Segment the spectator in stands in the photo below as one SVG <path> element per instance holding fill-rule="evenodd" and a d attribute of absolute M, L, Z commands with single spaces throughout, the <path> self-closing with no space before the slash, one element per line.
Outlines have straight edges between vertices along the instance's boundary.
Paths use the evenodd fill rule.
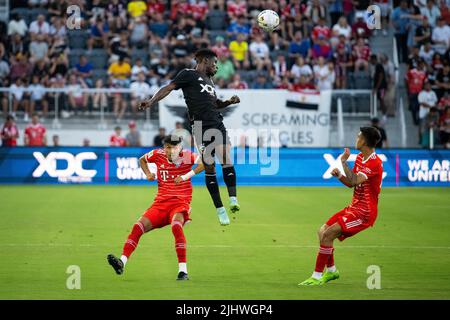
<path fill-rule="evenodd" d="M 98 17 L 94 25 L 92 25 L 90 31 L 90 35 L 88 39 L 87 44 L 88 51 L 93 51 L 91 50 L 95 47 L 96 48 L 101 47 L 106 49 L 108 45 L 109 28 L 108 23 L 104 21 L 101 17 Z"/>
<path fill-rule="evenodd" d="M 28 5 L 31 7 L 43 7 L 47 5 L 48 1 L 49 0 L 28 0 Z"/>
<path fill-rule="evenodd" d="M 317 62 L 319 63 L 313 67 L 313 69 L 316 81 L 316 85 L 318 90 L 329 90 L 333 89 L 334 84 L 336 77 L 335 78 L 334 64 L 330 61 L 326 63 L 325 59 L 323 57 L 319 57 Z"/>
<path fill-rule="evenodd" d="M 273 87 L 272 83 L 267 80 L 268 76 L 262 73 L 259 73 L 256 78 L 256 79 L 251 85 L 251 89 L 272 89 Z"/>
<path fill-rule="evenodd" d="M 445 93 L 450 91 L 450 61 L 445 61 L 447 62 L 444 62 L 443 68 L 439 70 L 436 76 L 436 82 L 435 80 L 436 87 L 436 91 L 435 89 L 438 99 L 439 99 L 444 96 Z"/>
<path fill-rule="evenodd" d="M 29 93 L 25 91 L 26 87 L 26 82 L 21 78 L 17 78 L 14 83 L 10 86 L 10 90 L 13 102 L 13 111 L 12 115 L 15 117 L 17 111 L 19 107 L 23 107 L 25 113 L 24 114 L 24 121 L 29 121 Z"/>
<path fill-rule="evenodd" d="M 92 100 L 93 108 L 96 109 L 102 108 L 103 109 L 107 108 L 108 104 L 108 97 L 106 93 L 100 92 L 95 92 L 92 96 Z M 95 88 L 99 89 L 104 88 L 104 84 L 102 79 L 100 78 L 96 80 L 95 84 Z"/>
<path fill-rule="evenodd" d="M 150 34 L 149 46 L 148 50 L 150 58 L 150 64 L 153 66 L 157 64 L 163 59 L 164 59 L 168 56 L 167 47 L 163 43 L 160 37 Z"/>
<path fill-rule="evenodd" d="M 158 135 L 155 136 L 153 140 L 153 146 L 158 147 L 162 147 L 163 145 L 163 141 L 166 135 L 166 131 L 165 128 L 160 127 Z"/>
<path fill-rule="evenodd" d="M 21 37 L 25 37 L 28 30 L 28 26 L 26 24 L 25 20 L 17 13 L 16 13 L 11 16 L 11 19 L 8 24 L 8 36 L 12 36 L 13 34 L 17 34 L 21 36 Z"/>
<path fill-rule="evenodd" d="M 435 54 L 435 52 L 432 47 L 432 44 L 429 42 L 427 42 L 420 47 L 419 56 L 419 57 L 425 61 L 428 66 L 431 66 L 434 54 Z"/>
<path fill-rule="evenodd" d="M 75 66 L 73 73 L 77 76 L 84 80 L 84 82 L 89 86 L 87 87 L 92 87 L 93 85 L 92 74 L 93 76 L 93 67 L 92 63 L 89 62 L 87 56 L 85 55 L 81 55 L 79 59 L 79 61 Z"/>
<path fill-rule="evenodd" d="M 31 64 L 27 61 L 27 56 L 20 53 L 19 52 L 16 56 L 11 59 L 10 74 L 9 76 L 10 80 L 11 83 L 17 82 L 15 81 L 20 78 L 24 79 L 28 79 L 29 76 L 31 72 Z"/>
<path fill-rule="evenodd" d="M 384 101 L 385 105 L 388 115 L 393 116 L 395 115 L 396 108 L 395 101 L 396 84 L 395 71 L 395 67 L 392 61 L 390 61 L 388 57 L 384 52 L 380 56 L 380 62 L 384 69 L 386 77 L 387 86 L 385 92 Z"/>
<path fill-rule="evenodd" d="M 264 67 L 266 70 L 270 70 L 271 64 L 268 45 L 263 41 L 262 36 L 258 35 L 255 39 L 250 45 L 249 50 L 251 54 L 251 58 L 253 66 L 258 70 L 262 70 Z"/>
<path fill-rule="evenodd" d="M 347 83 L 348 75 L 354 65 L 353 55 L 347 52 L 344 44 L 340 43 L 337 47 L 334 56 L 335 63 L 336 83 L 336 89 L 343 89 L 347 88 Z"/>
<path fill-rule="evenodd" d="M 10 79 L 8 79 L 10 72 L 10 67 L 7 61 L 3 59 L 0 59 L 0 87 L 3 87 L 8 86 L 9 82 L 7 81 Z"/>
<path fill-rule="evenodd" d="M 60 147 L 60 139 L 59 135 L 54 134 L 52 137 L 53 147 Z"/>
<path fill-rule="evenodd" d="M 29 60 L 32 64 L 39 60 L 46 60 L 48 59 L 47 55 L 48 55 L 49 48 L 47 43 L 44 38 L 44 35 L 40 34 L 39 34 L 35 36 L 33 41 L 31 41 L 29 48 L 30 53 L 30 57 Z"/>
<path fill-rule="evenodd" d="M 383 114 L 383 122 L 385 122 L 387 118 L 387 112 L 384 100 L 385 95 L 387 87 L 387 79 L 384 67 L 378 60 L 378 58 L 374 53 L 370 57 L 370 62 L 373 67 L 374 65 L 373 84 L 372 89 L 378 100 L 378 105 Z"/>
<path fill-rule="evenodd" d="M 142 73 L 147 77 L 149 75 L 149 71 L 148 69 L 143 63 L 141 58 L 137 58 L 135 62 L 135 63 L 131 69 L 131 79 L 132 81 L 136 81 L 138 80 L 138 76 L 141 72 Z"/>
<path fill-rule="evenodd" d="M 326 25 L 326 21 L 324 18 L 320 18 L 317 25 L 315 25 L 312 31 L 311 37 L 314 43 L 318 43 L 317 42 L 320 37 L 326 39 L 327 41 L 331 38 L 332 34 L 330 28 Z"/>
<path fill-rule="evenodd" d="M 418 46 L 423 45 L 427 43 L 430 43 L 432 39 L 431 40 L 432 33 L 432 29 L 427 18 L 423 17 L 425 18 L 422 21 L 422 25 L 421 25 L 416 28 L 414 40 Z"/>
<path fill-rule="evenodd" d="M 126 136 L 126 140 L 127 146 L 132 147 L 140 147 L 142 146 L 141 139 L 141 135 L 139 131 L 137 129 L 136 122 L 134 121 L 130 121 L 128 125 L 129 129 L 129 131 Z"/>
<path fill-rule="evenodd" d="M 17 140 L 19 137 L 19 131 L 12 115 L 7 115 L 6 118 L 5 122 L 0 133 L 0 135 L 2 142 L 2 147 L 13 147 L 17 145 Z"/>
<path fill-rule="evenodd" d="M 112 0 L 112 2 L 107 5 L 106 10 L 106 15 L 108 26 L 110 26 L 113 32 L 117 33 L 126 28 L 127 20 L 127 10 L 123 1 L 119 0 Z M 99 16 L 97 17 L 100 19 L 103 17 Z M 98 29 L 101 30 L 103 29 Z"/>
<path fill-rule="evenodd" d="M 339 18 L 343 16 L 343 0 L 328 0 L 329 10 L 329 12 L 331 20 L 331 25 L 333 25 L 333 26 L 338 22 Z"/>
<path fill-rule="evenodd" d="M 379 130 L 381 137 L 380 141 L 378 143 L 375 147 L 376 149 L 389 148 L 389 145 L 386 132 L 384 128 L 380 126 L 380 122 L 378 118 L 377 119 L 376 117 L 371 119 L 371 126 L 376 128 Z"/>
<path fill-rule="evenodd" d="M 309 2 L 304 13 L 306 17 L 311 20 L 313 24 L 318 24 L 320 19 L 326 19 L 326 10 L 325 6 L 321 4 L 319 0 L 313 0 Z"/>
<path fill-rule="evenodd" d="M 52 24 L 51 23 L 49 34 L 52 39 L 55 40 L 59 38 L 64 38 L 67 36 L 67 32 L 63 19 L 60 17 L 56 17 L 55 19 L 54 17 Z"/>
<path fill-rule="evenodd" d="M 438 141 L 439 137 L 439 124 L 440 118 L 439 113 L 436 107 L 432 107 L 427 114 L 423 120 L 423 131 L 421 135 L 422 146 L 424 147 L 428 147 L 429 146 L 431 142 L 431 138 L 430 131 L 433 130 L 433 142 L 435 145 Z"/>
<path fill-rule="evenodd" d="M 50 72 L 51 77 L 57 77 L 55 76 L 60 75 L 64 78 L 65 78 L 69 70 L 69 62 L 66 54 L 60 54 L 60 55 L 51 59 L 51 63 Z"/>
<path fill-rule="evenodd" d="M 131 68 L 128 62 L 124 61 L 124 57 L 120 57 L 118 61 L 112 63 L 108 70 L 108 74 L 113 88 L 128 88 L 130 83 L 129 79 L 131 75 Z M 125 98 L 122 93 L 116 93 L 112 96 L 114 97 L 113 102 L 113 111 L 116 117 L 116 121 L 120 121 L 120 120 L 125 112 L 127 106 L 127 102 Z"/>
<path fill-rule="evenodd" d="M 114 130 L 115 133 L 110 136 L 110 146 L 115 147 L 124 147 L 127 145 L 126 140 L 125 138 L 121 136 L 121 128 L 120 126 L 116 126 Z"/>
<path fill-rule="evenodd" d="M 248 69 L 250 67 L 248 51 L 249 50 L 247 41 L 245 40 L 245 36 L 243 33 L 239 33 L 236 40 L 231 41 L 229 45 L 230 52 L 236 69 L 240 70 L 244 69 Z"/>
<path fill-rule="evenodd" d="M 69 83 L 67 87 L 69 106 L 72 111 L 73 109 L 76 115 L 78 109 L 81 107 L 86 115 L 88 111 L 87 108 L 88 98 L 88 94 L 82 92 L 81 89 L 87 89 L 88 87 L 87 85 L 81 77 L 77 77 L 74 73 L 69 78 Z"/>
<path fill-rule="evenodd" d="M 137 110 L 136 109 L 138 102 L 143 100 L 147 98 L 148 96 L 152 94 L 151 89 L 151 88 L 148 83 L 145 82 L 145 74 L 142 72 L 137 75 L 137 80 L 131 83 L 130 87 L 131 93 L 131 106 L 133 114 L 135 114 Z"/>
<path fill-rule="evenodd" d="M 450 27 L 443 18 L 439 18 L 437 24 L 437 25 L 433 30 L 432 34 L 432 38 L 434 45 L 434 49 L 443 56 L 448 49 L 449 49 L 450 45 Z"/>
<path fill-rule="evenodd" d="M 128 2 L 127 10 L 129 14 L 132 18 L 140 17 L 144 15 L 146 13 L 147 9 L 147 5 L 145 1 L 139 0 L 132 0 Z"/>
<path fill-rule="evenodd" d="M 271 72 L 271 76 L 276 82 L 280 82 L 282 78 L 283 78 L 288 75 L 289 71 L 285 55 L 281 53 L 277 55 L 277 59 L 273 62 Z"/>
<path fill-rule="evenodd" d="M 221 10 L 218 4 L 211 1 L 209 1 L 212 6 L 212 7 L 208 12 L 205 18 L 206 26 L 207 24 L 208 29 L 213 30 L 223 30 L 225 29 L 227 24 L 226 20 L 227 16 L 225 12 Z"/>
<path fill-rule="evenodd" d="M 289 48 L 288 49 L 290 61 L 292 63 L 300 56 L 306 59 L 307 59 L 312 56 L 311 47 L 311 43 L 309 37 L 306 37 L 304 40 L 301 31 L 296 31 L 298 32 L 295 32 L 294 40 L 289 44 Z"/>
<path fill-rule="evenodd" d="M 44 41 L 49 41 L 48 36 L 50 32 L 50 26 L 47 21 L 46 23 L 45 17 L 43 14 L 39 14 L 36 20 L 32 22 L 31 23 L 29 29 L 31 40 L 34 40 L 37 35 L 42 35 L 44 39 Z"/>
<path fill-rule="evenodd" d="M 400 63 L 406 62 L 408 58 L 408 54 L 407 41 L 408 32 L 407 27 L 409 22 L 408 0 L 401 0 L 400 5 L 394 9 L 391 18 L 394 28 L 394 32 L 396 40 L 397 45 L 398 57 Z"/>
<path fill-rule="evenodd" d="M 163 1 L 157 0 L 150 0 L 148 1 L 147 2 L 147 15 L 151 17 L 153 17 L 157 14 L 162 14 L 164 13 L 166 8 L 164 3 L 160 3 Z"/>
<path fill-rule="evenodd" d="M 39 147 L 47 145 L 46 129 L 44 125 L 40 123 L 38 114 L 34 113 L 32 117 L 31 123 L 25 128 L 24 133 L 24 145 L 27 146 Z"/>
<path fill-rule="evenodd" d="M 238 38 L 241 33 L 247 37 L 250 33 L 250 28 L 244 15 L 240 15 L 235 21 L 232 21 L 227 29 L 227 34 L 230 39 L 234 40 Z"/>
<path fill-rule="evenodd" d="M 248 89 L 248 84 L 244 81 L 241 80 L 241 77 L 239 73 L 235 73 L 232 78 L 232 80 L 228 86 L 229 89 Z"/>
<path fill-rule="evenodd" d="M 435 92 L 431 89 L 431 85 L 429 81 L 426 81 L 423 86 L 423 90 L 421 90 L 418 96 L 419 110 L 419 116 L 420 124 L 419 131 L 420 137 L 428 129 L 429 123 L 427 116 L 431 108 L 435 108 L 437 104 L 438 100 Z"/>
<path fill-rule="evenodd" d="M 164 19 L 164 17 L 162 13 L 156 13 L 153 18 L 152 16 L 152 21 L 150 24 L 149 29 L 153 34 L 157 36 L 161 39 L 165 38 L 169 30 L 169 25 Z"/>
<path fill-rule="evenodd" d="M 426 72 L 423 69 L 424 62 L 421 60 L 418 67 L 410 69 L 405 76 L 406 87 L 408 91 L 409 108 L 412 113 L 413 119 L 415 124 L 418 125 L 419 123 L 419 110 L 418 95 L 422 90 L 424 81 L 426 80 L 427 76 Z"/>
<path fill-rule="evenodd" d="M 37 108 L 42 110 L 44 118 L 47 117 L 48 111 L 48 102 L 46 98 L 46 92 L 43 83 L 38 75 L 33 75 L 32 79 L 32 83 L 30 84 L 28 88 L 30 91 L 30 113 L 33 114 Z"/>
<path fill-rule="evenodd" d="M 368 72 L 369 70 L 369 59 L 371 55 L 371 51 L 369 46 L 365 44 L 364 39 L 360 37 L 357 41 L 355 46 L 353 47 L 354 57 L 355 63 L 354 61 L 355 70 Z"/>
<path fill-rule="evenodd" d="M 82 146 L 85 147 L 90 147 L 90 140 L 88 138 L 84 138 L 82 142 Z"/>
<path fill-rule="evenodd" d="M 423 17 L 427 20 L 433 29 L 436 25 L 437 20 L 441 15 L 439 8 L 435 5 L 434 0 L 427 0 L 426 2 L 426 6 L 421 8 L 420 7 L 420 12 Z"/>
<path fill-rule="evenodd" d="M 305 59 L 301 56 L 296 59 L 295 65 L 294 63 L 291 68 L 290 73 L 291 79 L 292 77 L 296 83 L 300 78 L 303 74 L 306 78 L 308 83 L 309 82 L 313 79 L 313 73 L 312 69 L 309 64 L 305 64 Z"/>
<path fill-rule="evenodd" d="M 346 41 L 350 41 L 350 40 L 352 36 L 352 30 L 347 21 L 346 17 L 340 17 L 337 24 L 334 25 L 332 29 L 332 43 L 336 46 L 339 41 L 339 36 L 342 35 L 345 37 Z M 335 1 L 339 1 L 341 0 L 337 0 Z"/>
<path fill-rule="evenodd" d="M 134 18 L 134 20 L 131 20 L 130 25 L 129 23 L 128 30 L 130 31 L 130 35 L 129 39 L 132 46 L 135 46 L 139 48 L 143 48 L 145 44 L 148 37 L 148 33 L 149 31 L 145 20 L 145 16 L 139 16 Z"/>
<path fill-rule="evenodd" d="M 225 45 L 224 38 L 221 36 L 217 36 L 215 39 L 215 44 L 211 49 L 215 52 L 219 59 L 220 59 L 220 57 L 224 56 L 227 58 L 229 57 L 230 53 L 230 52 L 229 48 Z"/>
<path fill-rule="evenodd" d="M 240 0 L 229 0 L 231 1 L 227 1 L 227 13 L 231 21 L 232 20 L 242 17 L 247 15 L 247 6 L 246 1 Z"/>
<path fill-rule="evenodd" d="M 218 80 L 221 79 L 225 80 L 225 82 L 229 81 L 231 78 L 235 73 L 235 69 L 233 64 L 231 60 L 225 55 L 220 55 L 217 64 L 217 71 L 214 78 Z"/>
<path fill-rule="evenodd" d="M 330 59 L 332 56 L 332 52 L 331 47 L 324 35 L 320 34 L 318 37 L 317 41 L 312 47 L 312 58 L 316 60 L 320 57 L 327 59 Z"/>
<path fill-rule="evenodd" d="M 106 5 L 101 1 L 103 0 L 93 0 L 91 4 L 90 3 L 87 13 L 88 18 L 89 16 L 89 20 L 90 24 L 94 24 L 98 17 L 106 17 Z"/>
<path fill-rule="evenodd" d="M 447 106 L 439 121 L 440 139 L 441 144 L 447 149 L 450 149 L 450 106 Z"/>
<path fill-rule="evenodd" d="M 361 37 L 365 39 L 369 39 L 371 36 L 371 31 L 368 27 L 366 22 L 365 19 L 364 13 L 359 12 L 355 14 L 356 20 L 352 26 L 352 37 L 356 39 Z"/>

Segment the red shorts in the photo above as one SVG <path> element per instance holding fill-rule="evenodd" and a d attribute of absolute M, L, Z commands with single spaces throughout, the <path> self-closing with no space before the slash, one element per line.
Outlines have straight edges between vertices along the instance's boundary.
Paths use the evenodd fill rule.
<path fill-rule="evenodd" d="M 326 223 L 326 225 L 330 226 L 337 222 L 341 226 L 342 230 L 342 234 L 338 239 L 341 241 L 358 233 L 372 226 L 374 224 L 368 222 L 356 211 L 351 210 L 347 207 L 346 207 L 332 216 Z"/>
<path fill-rule="evenodd" d="M 191 208 L 189 203 L 178 200 L 170 200 L 162 202 L 160 201 L 155 201 L 150 208 L 147 209 L 143 215 L 145 217 L 149 219 L 152 225 L 152 228 L 161 228 L 167 225 L 171 224 L 173 217 L 176 213 L 181 213 L 184 217 L 184 224 L 191 220 L 190 217 Z"/>

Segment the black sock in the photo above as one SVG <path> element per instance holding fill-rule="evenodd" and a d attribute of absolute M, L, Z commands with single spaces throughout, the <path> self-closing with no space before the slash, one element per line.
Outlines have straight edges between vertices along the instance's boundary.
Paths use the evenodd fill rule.
<path fill-rule="evenodd" d="M 205 182 L 208 190 L 210 194 L 216 208 L 224 207 L 220 196 L 219 188 L 217 180 L 216 175 L 215 173 L 211 174 L 205 173 Z"/>
<path fill-rule="evenodd" d="M 225 164 L 222 168 L 223 174 L 223 178 L 228 190 L 228 193 L 230 197 L 236 197 L 237 192 L 236 189 L 236 175 L 235 171 L 234 166 L 225 166 Z"/>

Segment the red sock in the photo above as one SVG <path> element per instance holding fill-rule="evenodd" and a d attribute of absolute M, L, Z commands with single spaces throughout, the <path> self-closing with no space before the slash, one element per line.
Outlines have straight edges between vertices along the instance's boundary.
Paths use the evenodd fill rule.
<path fill-rule="evenodd" d="M 140 222 L 136 222 L 138 223 L 134 224 L 132 230 L 127 239 L 124 246 L 122 255 L 126 256 L 128 258 L 133 252 L 137 246 L 140 238 L 144 232 L 144 227 L 142 223 Z"/>
<path fill-rule="evenodd" d="M 175 238 L 175 247 L 179 263 L 186 263 L 186 241 L 182 227 L 182 223 L 180 221 L 174 220 L 172 223 L 172 232 Z"/>
<path fill-rule="evenodd" d="M 334 249 L 333 247 L 332 252 L 329 257 L 327 263 L 327 265 L 325 266 L 330 267 L 334 266 Z"/>
<path fill-rule="evenodd" d="M 315 270 L 317 272 L 323 272 L 324 269 L 330 257 L 331 255 L 332 257 L 333 247 L 331 246 L 327 246 L 321 245 L 317 256 Z"/>

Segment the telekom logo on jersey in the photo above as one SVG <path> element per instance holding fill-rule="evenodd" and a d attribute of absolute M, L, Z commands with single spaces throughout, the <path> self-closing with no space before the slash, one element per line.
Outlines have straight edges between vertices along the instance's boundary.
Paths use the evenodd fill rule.
<path fill-rule="evenodd" d="M 344 175 L 343 170 L 342 164 L 340 158 L 341 158 L 340 154 L 337 158 L 334 158 L 332 154 L 327 153 L 323 155 L 324 159 L 328 162 L 329 167 L 325 172 L 322 177 L 324 178 L 322 179 L 328 179 L 332 178 L 332 177 L 331 173 L 334 168 L 338 168 Z M 357 155 L 355 154 L 351 154 L 348 160 L 348 161 L 353 162 L 356 160 Z M 383 154 L 377 154 L 380 159 L 384 162 L 388 161 L 387 160 L 387 157 Z M 386 177 L 387 173 L 383 171 L 383 177 L 382 175 L 383 180 Z"/>
<path fill-rule="evenodd" d="M 47 173 L 51 177 L 55 178 L 64 177 L 69 177 L 75 174 L 80 177 L 92 178 L 97 174 L 97 170 L 88 170 L 83 168 L 83 162 L 87 160 L 97 160 L 97 155 L 93 152 L 82 152 L 75 155 L 68 152 L 50 152 L 46 157 L 40 152 L 33 152 L 33 156 L 35 157 L 39 164 L 32 174 L 33 177 L 38 178 Z M 68 166 L 64 169 L 57 169 L 57 161 L 65 161 Z"/>

